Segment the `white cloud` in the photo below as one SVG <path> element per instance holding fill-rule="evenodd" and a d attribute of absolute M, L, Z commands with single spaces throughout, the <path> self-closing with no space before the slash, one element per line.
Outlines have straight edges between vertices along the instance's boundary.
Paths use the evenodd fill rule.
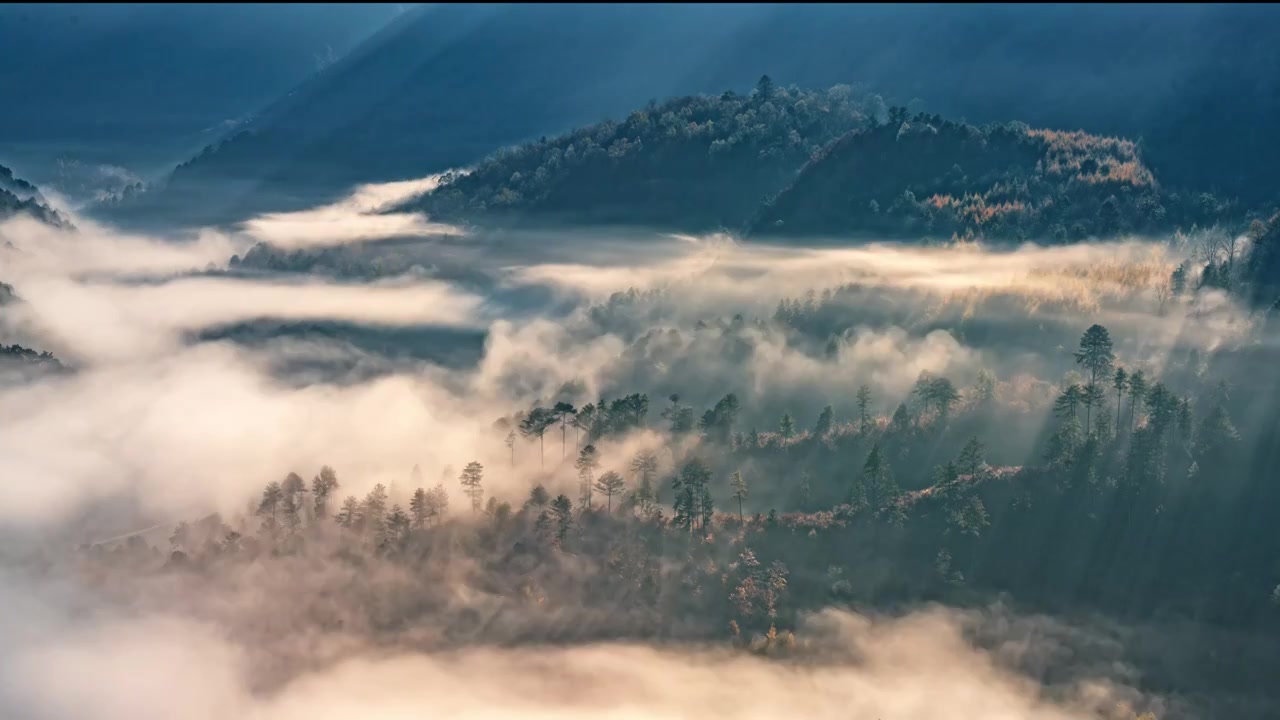
<path fill-rule="evenodd" d="M 384 211 L 401 203 L 430 192 L 439 185 L 441 174 L 422 179 L 360 186 L 348 196 L 332 204 L 302 211 L 266 214 L 242 223 L 241 230 L 246 236 L 286 249 L 335 246 L 396 237 L 422 237 L 438 235 L 463 235 L 463 231 L 455 226 L 431 222 L 421 213 L 401 212 L 390 213 Z"/>

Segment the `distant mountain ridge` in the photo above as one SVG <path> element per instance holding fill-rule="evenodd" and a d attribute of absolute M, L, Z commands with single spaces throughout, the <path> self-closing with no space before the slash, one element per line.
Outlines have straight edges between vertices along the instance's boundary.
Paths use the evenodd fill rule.
<path fill-rule="evenodd" d="M 863 233 L 892 237 L 955 236 L 1018 240 L 1043 239 L 1061 242 L 1130 233 L 1157 232 L 1223 219 L 1233 209 L 1211 196 L 1187 196 L 1165 191 L 1130 140 L 1074 131 L 1033 129 L 1016 122 L 980 128 L 924 113 L 908 118 L 903 109 L 894 109 L 889 123 L 845 135 L 799 172 L 791 184 L 762 207 L 748 228 L 752 234 L 797 236 Z"/>
<path fill-rule="evenodd" d="M 8 101 L 0 115 L 0 162 L 22 170 L 26 177 L 52 188 L 59 161 L 125 167 L 142 176 L 150 175 L 224 134 L 237 120 L 275 100 L 332 58 L 339 57 L 399 13 L 396 5 L 337 3 L 307 7 L 277 4 L 227 6 L 209 3 L 166 4 L 86 3 L 11 3 L 0 6 L 0 96 Z"/>
<path fill-rule="evenodd" d="M 175 171 L 168 184 L 109 210 L 122 216 L 167 210 L 190 222 L 211 222 L 315 203 L 361 183 L 418 177 L 475 162 L 497 149 L 625 114 L 652 99 L 733 89 L 744 93 L 763 72 L 781 83 L 817 88 L 856 80 L 915 112 L 920 100 L 933 112 L 979 124 L 1019 118 L 1036 127 L 1078 128 L 1140 140 L 1147 163 L 1170 189 L 1201 188 L 1254 203 L 1280 198 L 1271 170 L 1278 157 L 1264 130 L 1280 112 L 1280 50 L 1266 39 L 1280 32 L 1280 14 L 1249 6 L 1176 5 L 1155 12 L 1133 5 L 1092 6 L 560 5 L 436 5 L 409 10 L 356 50 Z"/>
<path fill-rule="evenodd" d="M 897 107 L 885 109 L 878 95 L 854 99 L 847 87 L 820 91 L 776 88 L 766 76 L 752 94 L 680 98 L 636 111 L 621 123 L 606 122 L 494 154 L 465 175 L 447 176 L 438 188 L 407 206 L 447 222 L 481 224 L 646 225 L 689 231 L 723 228 L 757 236 L 868 235 L 911 238 L 979 237 L 1004 240 L 1044 239 L 1061 242 L 1128 233 L 1153 232 L 1229 218 L 1238 209 L 1207 194 L 1181 194 L 1164 190 L 1132 141 L 1075 131 L 1037 130 L 1016 122 L 979 127 Z"/>
<path fill-rule="evenodd" d="M 47 205 L 38 188 L 31 183 L 15 176 L 9 168 L 0 165 L 0 220 L 4 220 L 18 214 L 25 213 L 43 222 L 60 227 L 69 225 L 67 220 Z"/>
<path fill-rule="evenodd" d="M 634 111 L 622 121 L 595 124 L 552 139 L 544 139 L 495 154 L 466 174 L 447 176 L 441 187 L 407 206 L 448 222 L 493 219 L 529 223 L 598 223 L 661 226 L 692 231 L 742 225 L 765 198 L 785 187 L 797 170 L 826 145 L 847 132 L 874 124 L 885 108 L 877 95 L 857 95 L 848 85 L 821 90 L 777 88 L 766 75 L 750 95 L 686 96 Z"/>

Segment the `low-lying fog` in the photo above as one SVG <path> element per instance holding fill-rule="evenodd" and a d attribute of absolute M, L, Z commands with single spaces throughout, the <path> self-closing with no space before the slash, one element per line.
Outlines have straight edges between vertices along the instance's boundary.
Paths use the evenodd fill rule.
<path fill-rule="evenodd" d="M 700 411 L 731 391 L 742 400 L 741 426 L 771 431 L 786 411 L 807 428 L 825 404 L 847 420 L 860 384 L 876 387 L 875 413 L 890 415 L 923 371 L 948 377 L 963 390 L 993 372 L 1002 411 L 1024 418 L 1019 429 L 989 443 L 992 465 L 1022 465 L 1031 457 L 1056 390 L 1076 367 L 1070 352 L 1090 323 L 1106 324 L 1125 363 L 1160 370 L 1168 361 L 1250 342 L 1251 316 L 1224 295 L 1169 297 L 1169 272 L 1196 248 L 1161 237 L 1061 247 L 765 246 L 726 236 L 684 237 L 633 230 L 501 232 L 444 227 L 419 216 L 379 212 L 435 185 L 429 180 L 358 189 L 348 200 L 312 211 L 263 216 L 238 227 L 178 237 L 124 235 L 80 217 L 70 232 L 15 218 L 0 226 L 0 275 L 21 300 L 0 308 L 0 340 L 54 353 L 68 368 L 8 374 L 0 393 L 0 522 L 16 566 L 41 537 L 45 553 L 210 512 L 237 513 L 270 481 L 327 464 L 340 469 L 345 491 L 360 495 L 377 483 L 405 486 L 415 465 L 432 484 L 474 459 L 486 465 L 489 493 L 517 502 L 527 495 L 532 474 L 567 487 L 573 474 L 549 432 L 544 472 L 537 444 L 518 439 L 514 466 L 495 420 L 540 403 L 647 392 L 656 409 L 671 392 Z M 704 648 L 634 643 L 420 651 L 410 642 L 390 647 L 303 627 L 293 639 L 331 660 L 265 692 L 254 687 L 249 658 L 264 651 L 217 621 L 257 603 L 201 614 L 162 594 L 128 603 L 102 603 L 74 580 L 56 574 L 36 582 L 16 568 L 0 590 L 0 715 L 13 719 L 219 718 L 580 717 L 644 717 L 1091 718 L 1137 697 L 1121 668 L 1090 668 L 1096 675 L 1042 684 L 1029 657 L 1052 651 L 1053 638 L 1026 628 L 980 649 L 967 630 L 978 619 L 938 607 L 893 620 L 831 610 L 810 618 L 791 665 Z M 247 260 L 260 240 L 280 248 L 289 271 L 265 269 Z M 642 431 L 601 451 L 620 457 L 655 440 Z"/>

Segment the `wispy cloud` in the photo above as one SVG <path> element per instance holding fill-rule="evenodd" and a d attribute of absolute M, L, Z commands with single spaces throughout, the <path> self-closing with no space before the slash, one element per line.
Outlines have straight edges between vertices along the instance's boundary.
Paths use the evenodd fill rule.
<path fill-rule="evenodd" d="M 360 186 L 348 196 L 332 204 L 302 211 L 267 214 L 244 222 L 240 230 L 249 237 L 285 249 L 337 246 L 396 237 L 418 237 L 465 234 L 459 227 L 433 222 L 420 213 L 400 212 L 388 213 L 384 211 L 399 204 L 432 191 L 439 185 L 441 175 L 421 179 Z"/>

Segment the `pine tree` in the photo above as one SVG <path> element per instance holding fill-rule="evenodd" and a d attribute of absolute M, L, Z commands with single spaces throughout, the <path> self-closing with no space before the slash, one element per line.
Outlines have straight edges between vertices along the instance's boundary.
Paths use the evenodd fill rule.
<path fill-rule="evenodd" d="M 1235 460 L 1235 451 L 1239 444 L 1240 436 L 1231 420 L 1223 403 L 1219 402 L 1204 416 L 1196 433 L 1195 456 L 1199 467 L 1221 469 L 1228 466 Z"/>
<path fill-rule="evenodd" d="M 911 414 L 905 402 L 899 404 L 892 417 L 890 423 L 890 430 L 896 433 L 904 433 L 910 429 L 911 423 Z"/>
<path fill-rule="evenodd" d="M 743 521 L 743 502 L 748 496 L 748 488 L 745 480 L 740 470 L 734 472 L 731 477 L 730 485 L 733 493 L 732 497 L 736 500 L 739 506 L 739 517 L 740 525 Z"/>
<path fill-rule="evenodd" d="M 1122 401 L 1123 393 L 1128 386 L 1129 380 L 1126 370 L 1122 366 L 1115 370 L 1112 383 L 1117 393 L 1116 426 L 1116 435 L 1119 436 L 1120 430 Z"/>
<path fill-rule="evenodd" d="M 872 396 L 870 388 L 866 385 L 861 385 L 857 393 L 857 404 L 859 415 L 859 433 L 865 437 L 870 434 L 872 428 L 871 417 L 869 411 L 870 404 Z"/>
<path fill-rule="evenodd" d="M 576 411 L 573 405 L 562 401 L 557 403 L 552 409 L 556 421 L 561 425 L 562 435 L 562 459 L 567 451 L 567 428 Z"/>
<path fill-rule="evenodd" d="M 637 478 L 637 489 L 635 493 L 635 501 L 642 514 L 648 515 L 656 501 L 653 482 L 657 469 L 657 456 L 651 451 L 646 449 L 637 453 L 630 463 L 630 468 Z"/>
<path fill-rule="evenodd" d="M 539 484 L 532 489 L 529 497 L 525 503 L 525 508 L 536 509 L 541 509 L 546 507 L 552 499 L 543 485 Z"/>
<path fill-rule="evenodd" d="M 591 509 L 593 499 L 592 495 L 594 487 L 594 471 L 601 465 L 595 446 L 588 443 L 580 452 L 575 464 L 579 474 L 580 486 L 580 501 L 585 509 Z"/>
<path fill-rule="evenodd" d="M 873 446 L 864 463 L 863 470 L 863 484 L 866 489 L 869 507 L 874 511 L 878 512 L 897 498 L 897 488 L 878 443 Z"/>
<path fill-rule="evenodd" d="M 996 390 L 996 378 L 994 374 L 988 370 L 984 369 L 979 372 L 975 387 L 975 396 L 979 407 L 985 407 L 994 402 Z"/>
<path fill-rule="evenodd" d="M 274 520 L 276 516 L 283 498 L 283 492 L 279 483 L 273 481 L 265 487 L 258 507 L 257 514 L 268 516 Z"/>
<path fill-rule="evenodd" d="M 961 451 L 958 460 L 958 467 L 960 472 L 971 476 L 976 477 L 985 464 L 984 453 L 984 447 L 977 437 L 972 437 Z"/>
<path fill-rule="evenodd" d="M 483 467 L 479 462 L 471 461 L 464 469 L 459 477 L 461 484 L 464 488 L 464 493 L 471 501 L 473 512 L 478 512 L 482 505 L 484 491 L 482 486 L 483 476 Z"/>
<path fill-rule="evenodd" d="M 552 536 L 551 523 L 551 518 L 549 512 L 544 509 L 539 512 L 536 518 L 534 527 L 535 535 L 540 540 L 544 542 L 548 541 Z"/>
<path fill-rule="evenodd" d="M 929 387 L 929 395 L 933 403 L 938 409 L 940 417 L 945 418 L 949 415 L 950 409 L 959 399 L 959 394 L 950 380 L 944 377 L 933 379 Z"/>
<path fill-rule="evenodd" d="M 428 493 L 428 498 L 430 511 L 429 516 L 436 519 L 437 524 L 442 521 L 447 514 L 449 506 L 449 497 L 447 492 L 442 483 L 439 484 Z"/>
<path fill-rule="evenodd" d="M 429 502 L 427 493 L 423 488 L 419 487 L 414 492 L 410 501 L 410 512 L 412 519 L 413 528 L 420 529 L 424 528 L 429 514 Z"/>
<path fill-rule="evenodd" d="M 780 420 L 779 427 L 779 433 L 782 439 L 784 445 L 788 443 L 794 434 L 794 422 L 792 417 L 789 412 L 785 412 Z"/>
<path fill-rule="evenodd" d="M 540 445 L 540 464 L 545 467 L 545 457 L 543 440 L 547 429 L 556 422 L 556 416 L 553 410 L 541 407 L 535 407 L 521 422 L 519 429 L 522 435 L 527 438 L 537 437 Z"/>
<path fill-rule="evenodd" d="M 1079 384 L 1072 384 L 1067 386 L 1055 401 L 1054 406 L 1054 413 L 1064 419 L 1069 417 L 1073 419 L 1077 418 L 1077 409 L 1084 399 L 1084 390 Z"/>
<path fill-rule="evenodd" d="M 820 439 L 823 438 L 832 430 L 834 421 L 833 413 L 833 409 L 831 405 L 826 405 L 821 412 L 815 425 L 814 436 Z"/>
<path fill-rule="evenodd" d="M 382 526 L 384 521 L 388 498 L 387 488 L 379 482 L 366 497 L 361 507 L 361 518 L 366 527 L 376 529 Z"/>
<path fill-rule="evenodd" d="M 393 504 L 384 524 L 385 531 L 383 537 L 379 539 L 379 545 L 385 548 L 390 546 L 402 544 L 407 535 L 411 522 L 410 518 L 398 504 Z"/>
<path fill-rule="evenodd" d="M 559 542 L 563 543 L 567 537 L 573 523 L 573 508 L 572 501 L 565 494 L 560 494 L 552 501 L 551 506 L 552 511 L 556 518 L 557 528 L 556 537 Z"/>
<path fill-rule="evenodd" d="M 680 435 L 690 432 L 693 428 L 693 409 L 680 404 L 680 398 L 678 394 L 673 394 L 668 397 L 672 404 L 662 412 L 661 416 L 671 423 L 670 432 L 674 435 Z"/>
<path fill-rule="evenodd" d="M 361 511 L 359 502 L 355 496 L 348 496 L 344 501 L 341 508 L 335 516 L 335 520 L 339 525 L 345 529 L 353 529 L 361 522 Z"/>
<path fill-rule="evenodd" d="M 673 479 L 673 488 L 676 496 L 673 501 L 674 523 L 680 527 L 688 527 L 691 534 L 700 528 L 704 528 L 711 515 L 709 488 L 710 471 L 700 459 L 692 458 L 683 465 L 679 476 Z"/>
<path fill-rule="evenodd" d="M 1106 377 L 1110 372 L 1115 359 L 1112 342 L 1106 328 L 1095 323 L 1087 329 L 1080 340 L 1080 347 L 1074 354 L 1075 361 L 1090 371 L 1090 379 L 1089 386 L 1096 386 L 1099 376 Z M 1086 404 L 1086 428 L 1092 433 L 1089 411 L 1093 405 Z"/>
<path fill-rule="evenodd" d="M 612 497 L 621 494 L 625 488 L 625 481 L 619 473 L 612 471 L 607 471 L 600 476 L 595 482 L 595 489 L 606 495 L 607 501 L 607 513 L 611 515 Z"/>
<path fill-rule="evenodd" d="M 1136 409 L 1138 405 L 1144 402 L 1147 391 L 1147 385 L 1145 375 L 1142 370 L 1136 370 L 1131 375 L 1129 379 L 1130 413 L 1129 421 L 1131 433 L 1136 423 Z"/>
<path fill-rule="evenodd" d="M 298 474 L 290 472 L 281 485 L 281 493 L 280 506 L 282 513 L 283 524 L 291 535 L 296 533 L 302 522 L 302 515 L 305 506 L 302 497 L 306 490 L 306 483 Z"/>
<path fill-rule="evenodd" d="M 1105 394 L 1101 386 L 1095 383 L 1090 383 L 1083 388 L 1081 404 L 1085 405 L 1086 411 L 1086 427 L 1088 435 L 1096 434 L 1094 425 L 1090 424 L 1092 416 L 1092 408 L 1101 408 L 1105 402 Z"/>
<path fill-rule="evenodd" d="M 335 470 L 326 464 L 313 479 L 312 484 L 315 518 L 324 518 L 328 516 L 328 500 L 339 487 L 338 479 Z"/>

